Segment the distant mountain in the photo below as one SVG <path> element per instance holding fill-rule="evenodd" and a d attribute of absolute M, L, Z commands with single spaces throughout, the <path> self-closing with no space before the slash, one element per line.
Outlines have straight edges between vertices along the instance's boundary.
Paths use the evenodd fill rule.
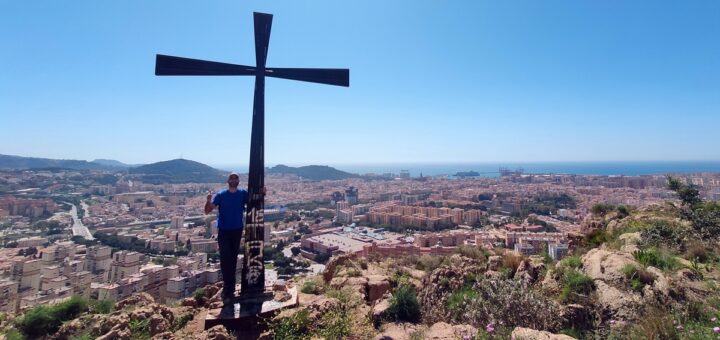
<path fill-rule="evenodd" d="M 267 174 L 293 174 L 299 177 L 311 180 L 338 180 L 356 177 L 358 177 L 357 175 L 346 172 L 327 166 L 311 165 L 309 166 L 293 167 L 282 165 L 278 165 L 266 170 Z"/>
<path fill-rule="evenodd" d="M 224 182 L 226 173 L 222 171 L 201 163 L 189 160 L 181 159 L 176 159 L 165 161 L 148 164 L 129 169 L 129 173 L 134 177 L 144 182 L 153 184 L 172 183 L 213 183 Z"/>
<path fill-rule="evenodd" d="M 121 168 L 110 165 L 82 160 L 62 160 L 43 158 L 25 157 L 9 155 L 0 155 L 0 169 L 13 169 L 17 170 L 32 169 L 50 169 L 57 168 L 79 170 L 123 170 Z"/>
<path fill-rule="evenodd" d="M 91 162 L 91 163 L 95 163 L 103 165 L 115 167 L 120 168 L 129 168 L 134 167 L 139 165 L 134 165 L 126 164 L 116 160 L 108 159 L 96 159 Z"/>

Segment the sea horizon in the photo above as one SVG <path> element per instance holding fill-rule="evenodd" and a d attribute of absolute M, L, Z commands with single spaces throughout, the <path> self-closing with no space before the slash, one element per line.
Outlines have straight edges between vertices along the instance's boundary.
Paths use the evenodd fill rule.
<path fill-rule="evenodd" d="M 720 161 L 596 161 L 574 162 L 550 162 L 509 162 L 425 163 L 420 162 L 414 163 L 338 163 L 314 164 L 268 163 L 267 168 L 280 164 L 294 167 L 312 165 L 326 165 L 339 170 L 355 174 L 399 174 L 401 170 L 407 170 L 411 177 L 428 176 L 452 176 L 459 172 L 476 171 L 483 177 L 499 177 L 499 168 L 505 168 L 512 171 L 519 169 L 523 169 L 525 173 L 540 174 L 566 174 L 583 175 L 628 176 L 720 172 Z M 229 171 L 248 172 L 248 166 L 241 164 L 210 164 L 216 168 Z"/>

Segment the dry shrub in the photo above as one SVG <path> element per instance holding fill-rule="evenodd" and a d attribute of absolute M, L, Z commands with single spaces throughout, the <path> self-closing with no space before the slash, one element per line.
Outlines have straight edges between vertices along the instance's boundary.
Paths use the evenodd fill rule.
<path fill-rule="evenodd" d="M 689 260 L 695 259 L 701 263 L 706 263 L 710 258 L 710 253 L 707 248 L 703 245 L 699 243 L 691 244 L 687 249 L 685 258 Z"/>
<path fill-rule="evenodd" d="M 505 251 L 502 255 L 502 267 L 507 269 L 509 272 L 509 276 L 513 276 L 517 269 L 523 260 L 523 256 L 520 255 L 512 251 Z"/>
<path fill-rule="evenodd" d="M 483 279 L 473 284 L 473 291 L 478 293 L 466 295 L 464 312 L 457 317 L 461 323 L 467 323 L 479 328 L 485 327 L 489 322 L 511 328 L 516 327 L 526 327 L 538 330 L 544 330 L 554 332 L 558 331 L 561 326 L 560 307 L 557 303 L 543 294 L 526 285 L 522 281 L 506 279 Z"/>

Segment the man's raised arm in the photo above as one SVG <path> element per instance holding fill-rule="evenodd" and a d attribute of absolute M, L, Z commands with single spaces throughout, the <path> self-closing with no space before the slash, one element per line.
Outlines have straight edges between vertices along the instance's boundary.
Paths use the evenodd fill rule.
<path fill-rule="evenodd" d="M 204 208 L 205 214 L 208 214 L 213 211 L 216 206 L 212 203 L 212 199 L 213 195 L 212 191 L 209 191 L 207 196 L 207 200 Z"/>

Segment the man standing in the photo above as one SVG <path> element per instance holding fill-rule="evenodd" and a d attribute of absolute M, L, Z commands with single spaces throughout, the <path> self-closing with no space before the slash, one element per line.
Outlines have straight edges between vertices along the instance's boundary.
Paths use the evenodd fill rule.
<path fill-rule="evenodd" d="M 221 270 L 224 283 L 223 294 L 223 304 L 228 305 L 233 304 L 236 281 L 236 268 L 240 242 L 242 237 L 244 210 L 249 196 L 247 191 L 242 189 L 238 189 L 239 181 L 239 175 L 236 173 L 231 173 L 227 178 L 228 189 L 222 191 L 213 196 L 212 192 L 208 193 L 205 208 L 205 213 L 208 214 L 218 207 L 218 215 L 217 219 L 218 237 L 217 237 L 219 249 Z M 261 193 L 265 193 L 263 189 Z"/>

